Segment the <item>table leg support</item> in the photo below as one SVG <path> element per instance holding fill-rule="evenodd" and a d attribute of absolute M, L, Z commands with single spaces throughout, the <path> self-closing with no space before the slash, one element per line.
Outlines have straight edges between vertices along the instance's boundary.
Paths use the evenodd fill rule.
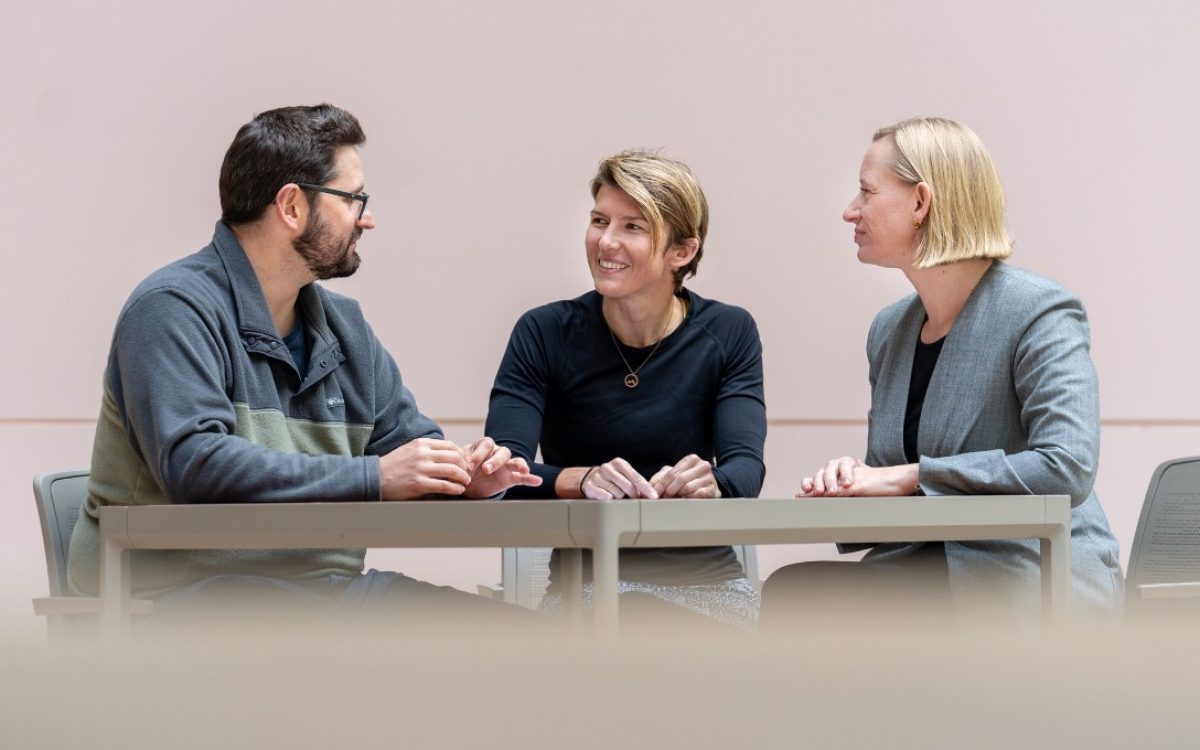
<path fill-rule="evenodd" d="M 103 538 L 100 556 L 100 572 L 99 590 L 101 602 L 101 633 L 106 640 L 117 640 L 126 636 L 129 632 L 130 620 L 130 601 L 129 550 L 118 545 L 112 538 Z"/>
<path fill-rule="evenodd" d="M 1043 621 L 1048 625 L 1061 625 L 1067 622 L 1070 615 L 1071 583 L 1070 527 L 1058 527 L 1051 536 L 1040 540 L 1041 556 L 1042 602 Z"/>
<path fill-rule="evenodd" d="M 597 635 L 606 640 L 612 640 L 616 638 L 618 630 L 618 590 L 617 591 L 619 549 L 618 544 L 619 534 L 614 524 L 606 521 L 601 526 L 597 533 L 593 550 L 593 581 L 594 603 L 593 613 Z"/>
<path fill-rule="evenodd" d="M 572 630 L 577 630 L 582 623 L 583 615 L 582 568 L 582 548 L 561 548 L 561 555 L 562 573 L 564 577 L 562 591 L 568 622 Z"/>

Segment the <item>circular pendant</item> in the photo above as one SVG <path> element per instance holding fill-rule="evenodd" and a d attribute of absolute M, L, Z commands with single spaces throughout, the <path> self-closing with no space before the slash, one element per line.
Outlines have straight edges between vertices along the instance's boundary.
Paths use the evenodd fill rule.
<path fill-rule="evenodd" d="M 624 379 L 624 383 L 627 387 L 631 389 L 636 387 L 639 383 L 639 377 L 635 374 L 631 373 L 626 375 Z"/>

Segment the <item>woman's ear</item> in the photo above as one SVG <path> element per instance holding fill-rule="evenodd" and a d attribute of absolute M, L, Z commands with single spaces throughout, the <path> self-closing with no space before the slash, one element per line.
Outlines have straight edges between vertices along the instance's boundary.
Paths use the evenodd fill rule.
<path fill-rule="evenodd" d="M 913 216 L 914 227 L 922 225 L 927 217 L 929 213 L 933 196 L 930 188 L 928 184 L 924 182 L 920 182 L 915 187 L 916 199 L 914 207 Z"/>
<path fill-rule="evenodd" d="M 695 237 L 690 237 L 673 246 L 668 252 L 668 259 L 672 268 L 682 268 L 688 265 L 696 255 L 699 250 L 700 244 L 699 239 Z"/>

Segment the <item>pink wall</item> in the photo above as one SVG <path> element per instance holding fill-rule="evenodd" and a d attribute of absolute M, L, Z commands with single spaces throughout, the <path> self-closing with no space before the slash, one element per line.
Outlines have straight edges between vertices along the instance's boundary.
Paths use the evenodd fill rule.
<path fill-rule="evenodd" d="M 1187 344 L 1200 304 L 1192 288 L 1200 263 L 1189 232 L 1200 197 L 1194 141 L 1197 5 L 1181 2 L 1075 4 L 912 2 L 761 2 L 734 9 L 680 2 L 546 3 L 359 2 L 344 6 L 295 0 L 250 4 L 26 3 L 7 8 L 0 34 L 0 69 L 8 102 L 0 123 L 7 147 L 0 193 L 5 230 L 5 372 L 0 397 L 0 487 L 12 510 L 0 528 L 0 629 L 37 631 L 27 599 L 46 591 L 29 481 L 36 471 L 86 465 L 113 317 L 133 285 L 149 271 L 206 243 L 217 215 L 216 175 L 223 151 L 237 127 L 263 108 L 329 100 L 357 113 L 369 134 L 363 160 L 379 228 L 364 239 L 360 274 L 333 287 L 359 298 L 427 413 L 439 419 L 480 420 L 453 428 L 464 439 L 479 432 L 492 376 L 512 323 L 524 309 L 588 289 L 582 246 L 590 174 L 598 158 L 627 145 L 664 146 L 696 167 L 713 206 L 712 230 L 696 291 L 750 308 L 759 321 L 766 351 L 769 418 L 767 495 L 789 495 L 802 474 L 830 455 L 863 450 L 867 393 L 863 340 L 874 311 L 908 291 L 901 275 L 859 266 L 840 212 L 856 187 L 858 162 L 874 127 L 913 114 L 941 114 L 966 121 L 988 142 L 1007 182 L 1016 262 L 1057 279 L 1083 296 L 1091 314 L 1106 426 L 1098 489 L 1127 553 L 1146 481 L 1160 459 L 1199 452 L 1200 402 L 1191 395 L 1200 349 Z M 494 550 L 467 554 L 392 552 L 374 562 L 465 587 L 499 576 Z M 764 570 L 830 549 L 770 548 L 761 551 Z"/>

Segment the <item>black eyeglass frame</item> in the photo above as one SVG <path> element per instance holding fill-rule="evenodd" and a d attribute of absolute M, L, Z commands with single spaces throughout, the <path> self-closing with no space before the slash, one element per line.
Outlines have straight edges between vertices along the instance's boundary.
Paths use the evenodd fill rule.
<path fill-rule="evenodd" d="M 364 215 L 367 204 L 369 198 L 369 194 L 363 193 L 353 193 L 310 183 L 296 182 L 296 186 L 306 189 L 329 194 L 361 202 L 360 212 L 358 216 L 358 221 L 361 221 Z"/>

